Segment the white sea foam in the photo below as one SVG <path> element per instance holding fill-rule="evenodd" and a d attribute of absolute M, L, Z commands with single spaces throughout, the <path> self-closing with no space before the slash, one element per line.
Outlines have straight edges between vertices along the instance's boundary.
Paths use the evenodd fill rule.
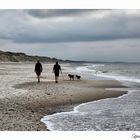
<path fill-rule="evenodd" d="M 106 78 L 110 78 L 120 81 L 124 81 L 135 82 L 140 83 L 140 79 L 136 78 L 128 77 L 119 75 L 115 75 L 111 74 L 113 75 L 109 74 L 105 74 L 101 73 L 103 74 L 99 73 L 101 74 L 97 74 L 97 76 L 106 77 Z"/>
<path fill-rule="evenodd" d="M 80 66 L 76 68 L 77 71 L 84 72 L 96 72 L 96 70 L 92 69 L 95 67 L 104 66 L 104 64 L 90 64 L 87 66 Z M 90 68 L 91 68 L 91 69 L 90 70 Z"/>
<path fill-rule="evenodd" d="M 140 97 L 138 96 L 140 92 L 132 90 L 134 91 L 129 91 L 129 94 L 125 94 L 125 95 L 118 98 L 111 98 L 99 100 L 97 101 L 80 104 L 79 106 L 75 107 L 73 111 L 69 112 L 56 113 L 56 114 L 46 116 L 41 120 L 46 124 L 48 129 L 58 131 L 88 131 L 103 130 L 101 131 L 108 130 L 132 130 L 132 131 L 136 130 L 140 131 L 140 121 L 139 117 L 140 111 L 140 107 L 139 103 Z"/>
<path fill-rule="evenodd" d="M 90 69 L 89 70 L 88 66 L 80 66 L 82 67 L 77 67 L 76 70 L 80 72 L 96 72 L 96 70 Z"/>

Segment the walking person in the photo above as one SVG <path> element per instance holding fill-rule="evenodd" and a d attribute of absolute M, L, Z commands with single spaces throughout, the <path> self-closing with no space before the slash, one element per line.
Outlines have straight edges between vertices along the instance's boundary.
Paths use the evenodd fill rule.
<path fill-rule="evenodd" d="M 61 67 L 58 63 L 57 61 L 53 68 L 53 71 L 55 75 L 55 82 L 58 83 L 59 72 L 61 71 L 62 74 Z"/>
<path fill-rule="evenodd" d="M 37 62 L 35 65 L 35 70 L 34 70 L 36 73 L 38 79 L 38 83 L 40 83 L 40 77 L 42 70 L 42 65 L 38 59 Z"/>

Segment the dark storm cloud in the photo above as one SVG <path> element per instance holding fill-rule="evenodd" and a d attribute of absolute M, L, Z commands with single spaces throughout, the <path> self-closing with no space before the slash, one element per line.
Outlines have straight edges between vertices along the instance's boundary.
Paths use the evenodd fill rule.
<path fill-rule="evenodd" d="M 73 20 L 67 21 L 64 17 L 63 21 L 51 21 L 47 21 L 41 24 L 31 27 L 27 27 L 29 28 L 29 32 L 20 32 L 20 34 L 15 38 L 13 38 L 15 41 L 20 42 L 37 43 L 35 42 L 43 43 L 68 42 L 91 41 L 95 41 L 114 40 L 132 38 L 140 38 L 140 13 L 138 10 L 137 14 L 125 14 L 122 9 L 119 13 L 119 9 L 117 13 L 117 14 L 110 11 L 108 11 L 110 15 L 106 15 L 101 18 L 98 18 L 95 16 L 97 14 L 102 15 L 103 13 L 107 11 L 96 11 L 96 14 L 95 14 L 95 11 L 89 10 L 88 9 L 89 14 L 94 13 L 95 15 L 91 16 L 87 14 L 87 10 L 61 10 L 58 12 L 56 12 L 60 10 L 50 10 L 53 12 L 50 15 L 50 17 L 63 16 L 69 15 L 75 17 L 75 18 Z M 74 16 L 78 13 L 78 17 Z M 85 15 L 87 16 L 83 16 L 83 12 Z"/>
<path fill-rule="evenodd" d="M 38 18 L 52 18 L 63 17 L 67 17 L 72 16 L 70 17 L 81 15 L 87 14 L 94 11 L 95 12 L 99 10 L 84 9 L 79 10 L 81 9 L 66 9 L 60 10 L 62 9 L 56 9 L 42 10 L 33 9 L 31 10 L 26 10 L 27 13 L 31 16 Z"/>
<path fill-rule="evenodd" d="M 0 38 L 4 40 L 10 40 L 14 42 L 21 43 L 47 43 L 68 42 L 99 41 L 112 40 L 140 38 L 140 14 L 139 10 L 133 13 L 133 10 L 128 10 L 127 12 L 124 10 L 75 10 L 73 9 L 69 10 L 22 10 L 8 11 L 4 11 L 6 12 L 1 14 L 0 25 Z M 32 18 L 30 15 L 37 17 L 42 17 L 40 18 Z M 58 19 L 57 17 L 62 17 L 62 19 Z M 44 17 L 54 17 L 52 18 L 46 18 Z M 69 15 L 72 18 L 68 19 Z"/>

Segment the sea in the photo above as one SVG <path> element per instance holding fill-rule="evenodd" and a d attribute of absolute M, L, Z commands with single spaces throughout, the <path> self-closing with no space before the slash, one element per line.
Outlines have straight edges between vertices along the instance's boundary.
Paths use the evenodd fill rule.
<path fill-rule="evenodd" d="M 126 90 L 129 92 L 128 93 L 119 97 L 102 99 L 100 100 L 84 103 L 74 107 L 72 111 L 64 112 L 60 112 L 53 114 L 44 116 L 41 120 L 42 122 L 46 124 L 47 128 L 52 131 L 140 131 L 140 63 L 76 63 L 78 64 L 74 64 L 64 70 L 67 72 L 74 74 L 81 75 L 82 79 L 91 80 L 110 80 L 112 79 L 120 81 L 123 85 L 130 87 L 128 88 L 123 89 L 125 88 L 113 89 L 116 90 Z"/>

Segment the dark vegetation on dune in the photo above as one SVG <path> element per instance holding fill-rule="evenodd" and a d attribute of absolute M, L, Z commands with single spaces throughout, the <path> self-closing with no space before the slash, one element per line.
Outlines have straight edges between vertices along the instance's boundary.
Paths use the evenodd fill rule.
<path fill-rule="evenodd" d="M 7 52 L 1 51 L 0 51 L 0 62 L 21 62 L 32 61 L 30 62 L 34 61 L 33 62 L 37 60 L 40 60 L 42 62 L 48 62 L 61 61 L 65 61 L 60 59 L 47 57 L 45 56 L 34 56 L 28 55 L 24 53 Z"/>

